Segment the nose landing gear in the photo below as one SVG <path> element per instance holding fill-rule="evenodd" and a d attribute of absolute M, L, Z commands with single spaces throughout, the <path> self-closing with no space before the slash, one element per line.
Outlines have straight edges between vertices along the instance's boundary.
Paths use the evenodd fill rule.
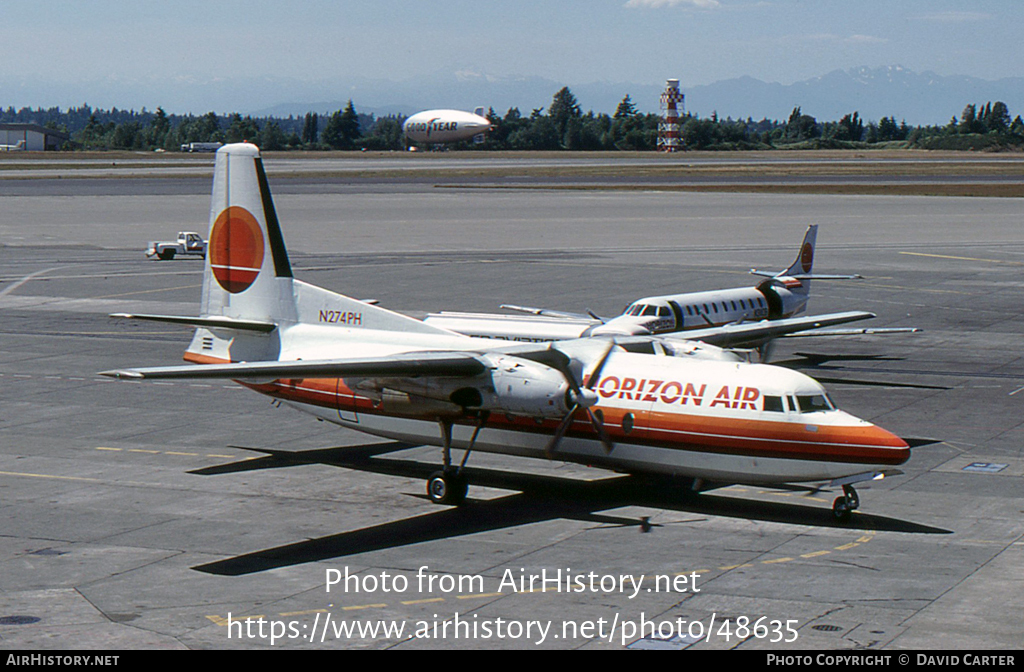
<path fill-rule="evenodd" d="M 859 496 L 853 486 L 848 484 L 842 486 L 844 495 L 836 499 L 833 504 L 833 514 L 836 520 L 841 522 L 845 522 L 849 520 L 853 511 L 859 508 Z"/>

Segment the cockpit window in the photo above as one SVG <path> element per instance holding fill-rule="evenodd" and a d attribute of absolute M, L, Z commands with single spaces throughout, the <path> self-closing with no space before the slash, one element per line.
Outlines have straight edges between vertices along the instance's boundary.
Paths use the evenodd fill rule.
<path fill-rule="evenodd" d="M 821 411 L 833 410 L 834 407 L 826 395 L 798 395 L 797 399 L 799 406 L 801 412 L 806 413 Z"/>
<path fill-rule="evenodd" d="M 650 305 L 645 307 L 643 312 L 643 316 L 657 316 L 658 312 L 657 307 Z"/>
<path fill-rule="evenodd" d="M 763 410 L 767 412 L 784 412 L 782 398 L 778 396 L 769 396 L 767 395 L 763 397 L 764 401 Z"/>
<path fill-rule="evenodd" d="M 662 306 L 658 308 L 658 317 L 667 317 L 671 316 L 671 310 L 666 306 Z"/>

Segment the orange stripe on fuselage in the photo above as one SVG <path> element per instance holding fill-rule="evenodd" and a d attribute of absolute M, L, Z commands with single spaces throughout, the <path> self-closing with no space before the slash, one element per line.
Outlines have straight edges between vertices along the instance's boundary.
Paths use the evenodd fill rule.
<path fill-rule="evenodd" d="M 902 465 L 910 456 L 909 447 L 902 439 L 877 426 L 839 426 L 815 425 L 811 422 L 788 422 L 658 411 L 641 412 L 598 404 L 605 418 L 606 430 L 614 442 L 640 442 L 647 445 L 671 449 L 759 457 L 847 463 L 865 463 L 887 465 Z M 255 391 L 281 399 L 323 407 L 376 415 L 384 415 L 370 399 L 358 395 L 337 379 L 286 379 L 263 384 L 238 382 Z M 499 429 L 538 434 L 551 434 L 559 424 L 557 419 L 547 420 L 539 425 L 532 419 L 492 413 L 487 425 Z M 585 415 L 580 414 L 566 434 L 578 438 L 597 440 L 597 436 Z M 224 364 L 229 360 L 186 351 L 184 359 L 197 364 Z M 634 430 L 627 434 L 621 429 L 626 413 L 634 413 Z M 815 427 L 816 431 L 807 430 L 808 425 Z"/>
<path fill-rule="evenodd" d="M 896 465 L 906 462 L 910 455 L 909 446 L 899 438 L 878 426 L 837 426 L 815 425 L 810 422 L 783 422 L 685 413 L 647 412 L 597 405 L 604 415 L 606 430 L 613 442 L 635 443 L 668 449 L 770 458 L 846 463 L 862 463 Z M 370 399 L 357 395 L 337 379 L 289 379 L 266 384 L 240 383 L 253 390 L 289 401 L 373 415 L 385 415 Z M 538 425 L 532 418 L 514 417 L 496 413 L 490 416 L 487 426 L 499 429 L 549 435 L 556 429 L 559 419 L 549 419 Z M 567 432 L 568 436 L 596 440 L 597 436 L 585 415 L 580 414 Z M 626 413 L 634 414 L 634 429 L 627 434 L 621 429 Z M 807 430 L 808 426 L 817 427 L 816 431 Z"/>

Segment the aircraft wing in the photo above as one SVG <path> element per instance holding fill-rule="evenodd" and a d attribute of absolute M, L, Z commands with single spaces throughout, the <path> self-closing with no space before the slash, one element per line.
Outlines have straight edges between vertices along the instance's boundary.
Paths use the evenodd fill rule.
<path fill-rule="evenodd" d="M 920 333 L 923 329 L 915 327 L 892 328 L 858 328 L 822 329 L 814 329 L 785 335 L 786 338 L 795 337 L 825 337 L 840 336 L 863 335 L 883 335 L 913 333 Z"/>
<path fill-rule="evenodd" d="M 105 371 L 100 374 L 109 377 L 128 379 L 219 379 L 242 380 L 272 380 L 280 378 L 303 378 L 360 376 L 375 377 L 443 376 L 448 377 L 471 377 L 487 371 L 487 365 L 475 354 L 445 351 L 406 353 L 379 358 L 245 362 L 169 366 Z"/>
<path fill-rule="evenodd" d="M 740 346 L 808 331 L 855 321 L 874 318 L 875 314 L 861 311 L 846 312 L 744 323 L 735 323 L 713 327 L 666 334 L 662 338 L 689 340 L 696 340 L 723 347 Z"/>
<path fill-rule="evenodd" d="M 562 318 L 568 319 L 581 320 L 593 323 L 600 323 L 600 320 L 589 314 L 584 314 L 560 311 L 509 304 L 502 304 L 500 307 L 507 310 L 540 316 Z"/>

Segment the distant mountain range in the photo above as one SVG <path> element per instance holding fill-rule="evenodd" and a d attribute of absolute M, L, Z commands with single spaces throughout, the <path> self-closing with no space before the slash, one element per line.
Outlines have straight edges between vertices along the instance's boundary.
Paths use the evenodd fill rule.
<path fill-rule="evenodd" d="M 1024 113 L 1024 78 L 1009 78 L 993 81 L 964 76 L 941 76 L 931 72 L 917 73 L 898 66 L 873 69 L 864 67 L 846 71 L 837 70 L 822 76 L 788 85 L 764 82 L 748 77 L 721 81 L 687 91 L 687 109 L 705 117 L 715 111 L 721 116 L 787 119 L 794 106 L 800 106 L 803 112 L 823 120 L 837 120 L 846 114 L 857 111 L 863 119 L 874 121 L 891 116 L 912 125 L 944 125 L 953 116 L 958 117 L 968 103 L 983 104 L 1000 100 L 1008 105 L 1013 116 Z"/>
<path fill-rule="evenodd" d="M 868 122 L 891 116 L 912 125 L 943 125 L 970 103 L 980 104 L 1000 100 L 1008 105 L 1012 115 L 1024 114 L 1024 78 L 1006 78 L 993 81 L 967 76 L 942 76 L 931 72 L 917 73 L 899 66 L 879 68 L 863 67 L 845 71 L 839 70 L 817 77 L 787 85 L 743 77 L 690 87 L 682 80 L 681 87 L 686 96 L 686 110 L 704 117 L 717 113 L 719 117 L 786 119 L 795 107 L 820 120 L 836 120 L 856 110 Z M 566 84 L 539 77 L 493 77 L 475 73 L 459 73 L 398 82 L 356 81 L 346 84 L 346 97 L 318 103 L 291 103 L 253 110 L 252 114 L 277 116 L 302 115 L 309 111 L 326 112 L 342 109 L 351 95 L 358 111 L 382 115 L 400 113 L 405 115 L 436 107 L 472 110 L 475 106 L 493 107 L 500 116 L 515 105 L 524 115 L 549 104 L 554 93 Z M 657 112 L 663 85 L 597 82 L 584 84 L 568 84 L 584 111 L 612 113 L 627 93 L 640 111 Z"/>
<path fill-rule="evenodd" d="M 329 113 L 343 108 L 351 97 L 358 112 L 381 116 L 397 113 L 408 115 L 430 108 L 472 109 L 478 106 L 491 107 L 501 116 L 515 106 L 526 116 L 534 109 L 548 107 L 556 91 L 568 84 L 584 111 L 611 114 L 627 93 L 641 112 L 658 112 L 664 81 L 651 83 L 605 82 L 582 83 L 560 82 L 540 77 L 493 76 L 469 71 L 394 81 L 356 77 L 328 81 L 265 77 L 199 80 L 149 77 L 131 80 L 106 79 L 65 83 L 24 78 L 20 81 L 0 81 L 0 106 L 31 107 L 53 106 L 30 101 L 64 101 L 62 108 L 88 103 L 95 107 L 154 110 L 159 106 L 172 113 L 239 112 L 256 116 L 301 117 L 308 112 Z M 841 70 L 791 84 L 768 83 L 747 76 L 693 87 L 681 80 L 687 111 L 706 117 L 716 112 L 721 117 L 786 120 L 795 106 L 819 120 L 834 121 L 856 110 L 866 122 L 892 116 L 911 125 L 944 125 L 969 103 L 1006 102 L 1012 115 L 1024 114 L 1024 77 L 1006 78 L 994 81 L 965 76 L 941 76 L 931 72 L 917 73 L 898 66 Z M 676 75 L 667 69 L 666 78 Z"/>

